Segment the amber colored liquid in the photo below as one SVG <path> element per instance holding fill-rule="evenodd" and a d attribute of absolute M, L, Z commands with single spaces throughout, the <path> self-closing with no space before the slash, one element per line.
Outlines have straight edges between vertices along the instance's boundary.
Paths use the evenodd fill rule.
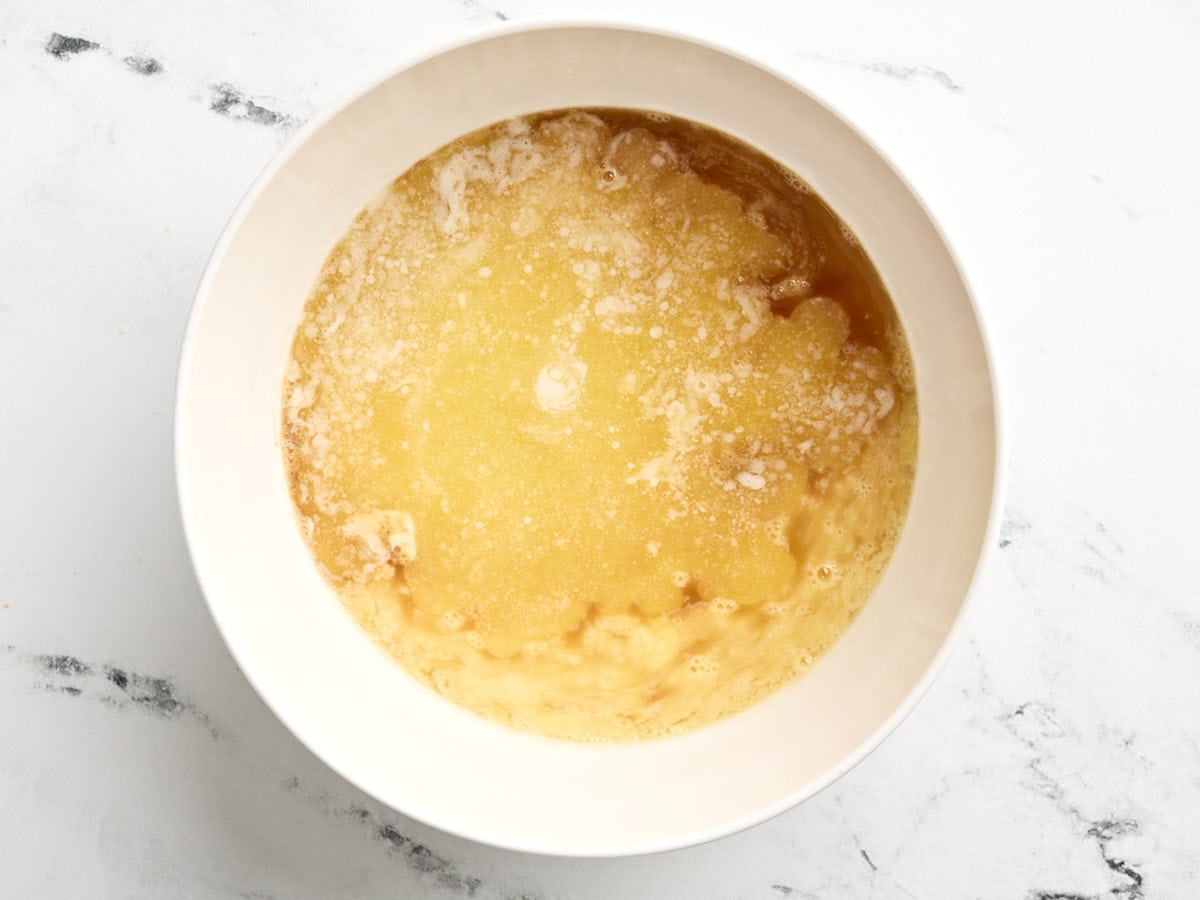
<path fill-rule="evenodd" d="M 361 214 L 326 262 L 298 331 L 284 389 L 284 444 L 293 497 L 316 561 L 358 622 L 407 670 L 455 703 L 517 728 L 578 740 L 621 740 L 679 733 L 742 710 L 805 670 L 841 634 L 873 590 L 899 536 L 915 469 L 917 409 L 907 345 L 885 288 L 857 240 L 808 186 L 758 152 L 710 128 L 653 113 L 596 109 L 545 113 L 482 129 L 418 162 Z"/>
<path fill-rule="evenodd" d="M 893 335 L 900 329 L 894 305 L 878 273 L 855 236 L 811 187 L 769 157 L 750 146 L 722 132 L 688 120 L 634 110 L 607 108 L 593 111 L 617 129 L 642 128 L 675 146 L 689 167 L 704 181 L 738 196 L 745 208 L 760 211 L 770 231 L 789 243 L 791 255 L 809 275 L 811 295 L 835 298 L 851 319 L 851 339 L 890 353 Z M 786 276 L 778 279 L 779 296 L 773 307 L 778 314 L 789 315 L 798 295 L 787 292 Z"/>

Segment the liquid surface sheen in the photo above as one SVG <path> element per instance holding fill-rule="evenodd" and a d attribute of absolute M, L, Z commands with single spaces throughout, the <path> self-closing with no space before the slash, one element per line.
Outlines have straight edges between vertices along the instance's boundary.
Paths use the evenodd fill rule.
<path fill-rule="evenodd" d="M 516 728 L 574 740 L 622 740 L 680 733 L 744 709 L 804 670 L 842 633 L 872 591 L 893 549 L 907 508 L 915 466 L 917 409 L 907 347 L 887 295 L 853 236 L 803 183 L 745 145 L 701 126 L 655 114 L 578 109 L 501 123 L 453 143 L 414 166 L 361 214 L 326 262 L 297 332 L 283 394 L 283 437 L 292 493 L 313 555 L 353 615 L 409 672 L 455 703 Z"/>

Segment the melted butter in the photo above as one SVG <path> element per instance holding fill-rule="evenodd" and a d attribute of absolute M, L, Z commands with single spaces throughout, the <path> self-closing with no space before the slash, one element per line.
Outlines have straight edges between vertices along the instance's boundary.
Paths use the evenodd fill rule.
<path fill-rule="evenodd" d="M 578 740 L 628 739 L 679 732 L 739 711 L 798 674 L 843 632 L 874 586 L 894 546 L 907 505 L 916 454 L 916 407 L 906 346 L 882 287 L 850 234 L 799 181 L 730 138 L 689 123 L 622 111 L 570 112 L 502 123 L 456 142 L 413 167 L 361 215 L 327 260 L 298 330 L 284 391 L 284 440 L 294 501 L 316 559 L 352 614 L 401 664 L 450 700 L 515 727 Z"/>

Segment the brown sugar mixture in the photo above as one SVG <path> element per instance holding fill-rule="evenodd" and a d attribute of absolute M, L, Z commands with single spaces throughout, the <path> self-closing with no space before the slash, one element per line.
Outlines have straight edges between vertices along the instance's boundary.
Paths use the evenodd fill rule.
<path fill-rule="evenodd" d="M 460 139 L 412 167 L 360 215 L 326 261 L 297 331 L 282 396 L 283 439 L 291 488 L 304 534 L 322 571 L 356 619 L 404 668 L 448 699 L 512 727 L 575 740 L 621 740 L 679 733 L 742 710 L 796 676 L 839 637 L 868 598 L 896 544 L 910 495 L 916 460 L 917 407 L 907 346 L 888 295 L 854 237 L 804 183 L 757 152 L 721 133 L 664 115 L 620 110 L 572 110 L 507 121 Z"/>

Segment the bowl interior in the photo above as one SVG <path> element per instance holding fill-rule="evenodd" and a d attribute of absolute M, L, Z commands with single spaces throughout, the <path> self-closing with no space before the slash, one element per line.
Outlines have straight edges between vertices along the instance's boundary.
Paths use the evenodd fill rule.
<path fill-rule="evenodd" d="M 817 791 L 867 753 L 911 706 L 932 672 L 960 612 L 989 530 L 997 459 L 996 413 L 986 348 L 967 289 L 937 229 L 904 182 L 864 139 L 802 90 L 742 59 L 680 38 L 620 28 L 571 26 L 506 31 L 454 48 L 393 74 L 305 129 L 256 184 L 231 222 L 202 282 L 187 334 L 177 397 L 177 465 L 184 524 L 200 581 L 218 624 L 241 668 L 276 714 L 323 760 L 366 791 L 407 814 L 471 838 L 518 849 L 580 855 L 644 852 L 702 841 L 760 820 Z M 908 522 L 883 582 L 856 622 L 810 674 L 739 716 L 686 736 L 633 745 L 577 746 L 512 732 L 453 707 L 418 684 L 380 652 L 349 618 L 319 576 L 298 531 L 284 477 L 279 437 L 282 372 L 304 300 L 326 254 L 362 207 L 409 165 L 457 136 L 512 115 L 587 104 L 655 109 L 709 124 L 757 146 L 808 180 L 862 240 L 897 302 L 913 350 L 921 415 L 918 474 Z"/>

